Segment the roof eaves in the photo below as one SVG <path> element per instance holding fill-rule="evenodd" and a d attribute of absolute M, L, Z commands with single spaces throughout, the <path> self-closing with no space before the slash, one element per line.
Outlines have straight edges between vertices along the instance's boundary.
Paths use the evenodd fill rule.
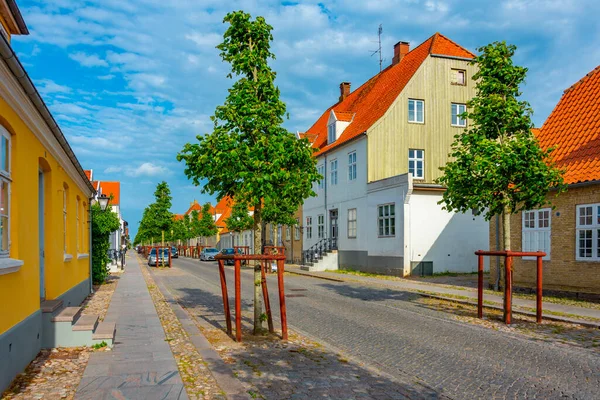
<path fill-rule="evenodd" d="M 16 4 L 15 0 L 6 0 L 8 6 L 11 12 L 19 30 L 20 30 L 20 34 L 27 35 L 29 34 L 29 31 L 27 27 L 20 11 L 17 5 Z"/>

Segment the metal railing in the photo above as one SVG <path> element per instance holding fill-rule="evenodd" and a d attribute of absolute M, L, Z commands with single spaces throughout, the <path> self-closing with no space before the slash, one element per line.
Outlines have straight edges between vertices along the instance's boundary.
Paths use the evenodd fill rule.
<path fill-rule="evenodd" d="M 308 249 L 302 252 L 302 265 L 313 264 L 319 260 L 322 259 L 325 254 L 337 249 L 337 238 L 323 238 L 316 243 Z"/>

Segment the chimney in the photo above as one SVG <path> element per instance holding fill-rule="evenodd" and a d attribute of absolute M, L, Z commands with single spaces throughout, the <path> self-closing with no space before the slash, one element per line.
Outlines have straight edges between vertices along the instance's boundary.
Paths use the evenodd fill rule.
<path fill-rule="evenodd" d="M 340 95 L 339 99 L 340 103 L 342 101 L 349 96 L 350 92 L 351 84 L 350 82 L 342 82 L 340 85 Z"/>
<path fill-rule="evenodd" d="M 410 50 L 409 42 L 405 42 L 401 41 L 394 45 L 394 56 L 392 60 L 392 65 L 395 65 L 399 63 L 402 59 Z"/>

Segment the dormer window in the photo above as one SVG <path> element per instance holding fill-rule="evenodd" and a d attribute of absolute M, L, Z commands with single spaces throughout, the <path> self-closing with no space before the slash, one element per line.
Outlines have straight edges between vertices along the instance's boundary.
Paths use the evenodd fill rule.
<path fill-rule="evenodd" d="M 333 122 L 328 125 L 328 143 L 333 143 L 336 139 L 336 131 L 335 122 Z"/>

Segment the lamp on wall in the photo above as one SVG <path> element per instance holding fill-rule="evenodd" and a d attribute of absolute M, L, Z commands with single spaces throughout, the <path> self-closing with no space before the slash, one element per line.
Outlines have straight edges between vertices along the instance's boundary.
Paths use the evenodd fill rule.
<path fill-rule="evenodd" d="M 103 194 L 99 196 L 98 199 L 99 204 L 102 211 L 105 211 L 107 207 L 110 200 L 111 199 L 104 194 Z"/>

